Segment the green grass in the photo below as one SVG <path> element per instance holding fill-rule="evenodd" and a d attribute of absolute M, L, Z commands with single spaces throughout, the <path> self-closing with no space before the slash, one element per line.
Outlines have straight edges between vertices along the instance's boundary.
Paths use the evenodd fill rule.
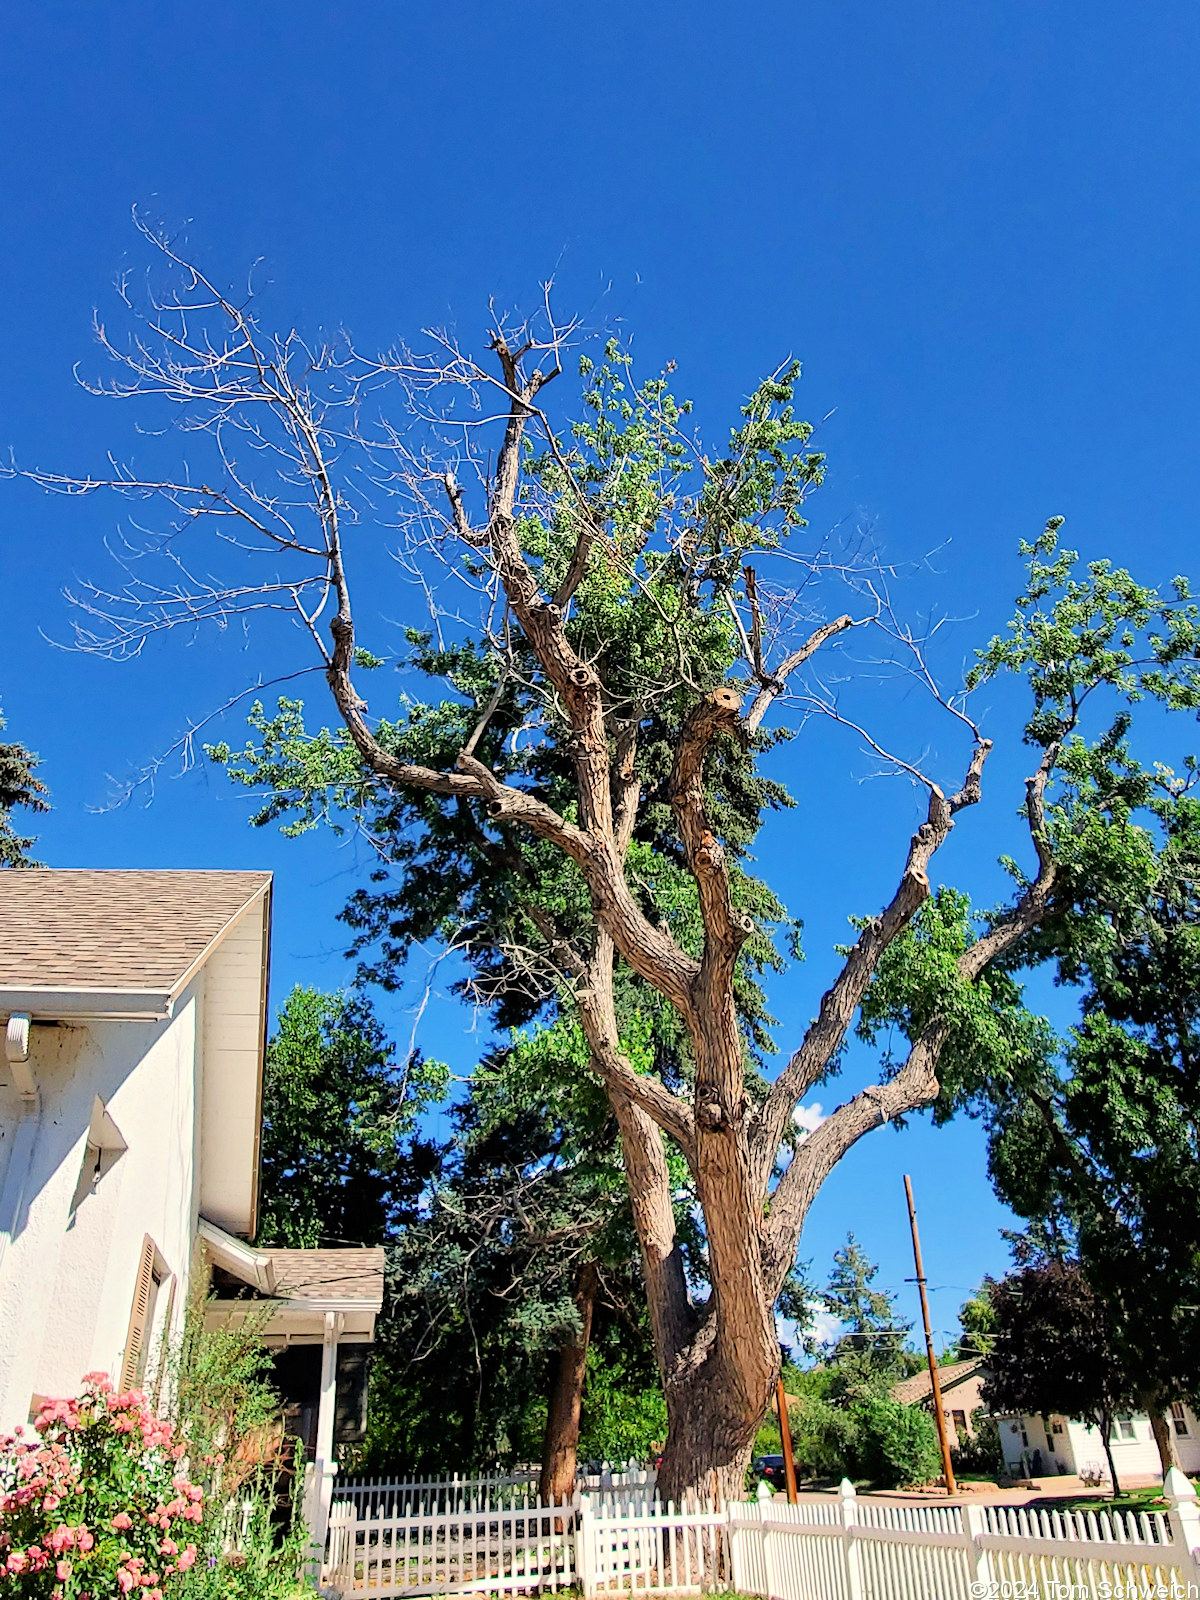
<path fill-rule="evenodd" d="M 1072 1510 L 1092 1511 L 1096 1512 L 1113 1510 L 1142 1512 L 1166 1510 L 1167 1505 L 1160 1486 L 1153 1485 L 1121 1493 L 1114 1497 L 1109 1494 L 1088 1494 L 1057 1502 L 1060 1506 L 1065 1504 Z"/>

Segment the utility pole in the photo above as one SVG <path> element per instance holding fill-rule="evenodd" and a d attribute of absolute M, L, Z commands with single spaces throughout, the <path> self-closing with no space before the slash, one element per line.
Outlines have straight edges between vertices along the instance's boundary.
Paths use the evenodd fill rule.
<path fill-rule="evenodd" d="M 797 1484 L 790 1426 L 784 1381 L 781 1375 L 777 1381 L 776 1395 L 784 1461 L 788 1502 L 795 1504 L 798 1499 Z"/>
<path fill-rule="evenodd" d="M 910 1177 L 906 1173 L 904 1180 L 913 1245 L 916 1275 L 925 1337 L 935 1419 L 942 1458 L 946 1493 L 951 1496 L 957 1492 L 951 1457 L 939 1375 L 932 1336 L 915 1207 Z"/>

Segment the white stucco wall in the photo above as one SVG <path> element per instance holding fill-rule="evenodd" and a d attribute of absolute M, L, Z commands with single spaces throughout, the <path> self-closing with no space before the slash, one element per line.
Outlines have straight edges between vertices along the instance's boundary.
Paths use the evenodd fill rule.
<path fill-rule="evenodd" d="M 0 1236 L 0 1431 L 26 1420 L 32 1395 L 74 1393 L 84 1372 L 95 1369 L 117 1371 L 125 1343 L 142 1241 L 148 1233 L 177 1283 L 172 1321 L 177 1327 L 185 1307 L 198 1204 L 196 1109 L 203 975 L 178 1001 L 173 1018 L 166 1022 L 120 1021 L 33 1027 L 30 1058 L 41 1095 L 33 1146 L 23 1201 L 10 1219 L 0 1206 L 0 1230 L 13 1221 L 12 1237 Z M 124 1152 L 70 1218 L 96 1096 L 100 1097 L 127 1147 Z M 19 1097 L 9 1086 L 0 1090 L 0 1159 L 6 1166 L 30 1135 Z M 0 1170 L 0 1200 L 16 1196 L 11 1173 Z"/>

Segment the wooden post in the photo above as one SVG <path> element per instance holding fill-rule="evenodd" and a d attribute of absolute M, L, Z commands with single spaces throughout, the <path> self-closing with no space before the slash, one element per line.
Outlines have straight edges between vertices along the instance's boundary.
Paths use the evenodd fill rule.
<path fill-rule="evenodd" d="M 956 1493 L 956 1484 L 952 1464 L 939 1376 L 931 1329 L 915 1207 L 910 1177 L 906 1173 L 904 1180 L 914 1252 L 915 1267 L 931 1381 L 931 1392 L 943 1466 L 946 1491 L 948 1495 Z"/>
<path fill-rule="evenodd" d="M 777 1381 L 777 1403 L 784 1459 L 787 1494 L 790 1503 L 797 1503 L 798 1498 L 795 1468 L 784 1381 L 781 1375 Z"/>

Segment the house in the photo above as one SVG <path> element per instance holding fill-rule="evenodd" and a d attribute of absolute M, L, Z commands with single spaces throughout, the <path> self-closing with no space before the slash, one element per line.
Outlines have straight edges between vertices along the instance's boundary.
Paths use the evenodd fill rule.
<path fill-rule="evenodd" d="M 1107 1474 L 1104 1446 L 1098 1428 L 1053 1412 L 1048 1417 L 1001 1415 L 994 1417 L 1008 1474 L 1022 1478 L 1103 1470 Z M 973 1413 L 991 1413 L 980 1392 L 988 1376 L 985 1359 L 976 1359 L 939 1366 L 938 1372 L 950 1442 L 963 1445 L 974 1435 Z M 1130 1413 L 1117 1417 L 1111 1444 L 1118 1477 L 1159 1475 L 1162 1467 L 1147 1415 Z M 1177 1403 L 1172 1409 L 1171 1423 L 1182 1468 L 1188 1474 L 1200 1472 L 1200 1425 L 1189 1407 Z M 891 1387 L 892 1397 L 931 1409 L 931 1380 L 927 1369 Z"/>
<path fill-rule="evenodd" d="M 1007 1466 L 1012 1476 L 1036 1476 L 1069 1473 L 1108 1472 L 1104 1446 L 1099 1428 L 1053 1412 L 1047 1416 L 1004 1416 L 997 1418 L 1000 1440 Z M 1161 1462 L 1147 1415 L 1132 1411 L 1117 1416 L 1110 1444 L 1118 1478 L 1161 1475 Z M 1182 1470 L 1189 1475 L 1200 1472 L 1200 1424 L 1191 1409 L 1182 1403 L 1172 1406 L 1171 1424 Z"/>
<path fill-rule="evenodd" d="M 0 1023 L 6 1039 L 0 1066 L 0 1433 L 28 1421 L 43 1397 L 75 1393 L 88 1370 L 109 1370 L 120 1386 L 160 1391 L 168 1342 L 180 1331 L 192 1282 L 215 1289 L 208 1318 L 243 1315 L 255 1299 L 308 1460 L 310 1521 L 320 1536 L 329 1505 L 340 1402 L 342 1437 L 361 1424 L 366 1350 L 382 1303 L 383 1263 L 381 1250 L 283 1251 L 251 1248 L 257 1217 L 260 1120 L 271 918 L 271 876 L 264 872 L 33 870 L 0 873 Z"/>
<path fill-rule="evenodd" d="M 980 1391 L 987 1370 L 978 1358 L 938 1366 L 938 1374 L 946 1423 L 951 1444 L 965 1445 L 974 1435 L 973 1415 L 982 1409 L 986 1410 Z M 927 1366 L 914 1375 L 892 1386 L 891 1396 L 907 1404 L 919 1404 L 932 1411 L 932 1381 Z"/>

